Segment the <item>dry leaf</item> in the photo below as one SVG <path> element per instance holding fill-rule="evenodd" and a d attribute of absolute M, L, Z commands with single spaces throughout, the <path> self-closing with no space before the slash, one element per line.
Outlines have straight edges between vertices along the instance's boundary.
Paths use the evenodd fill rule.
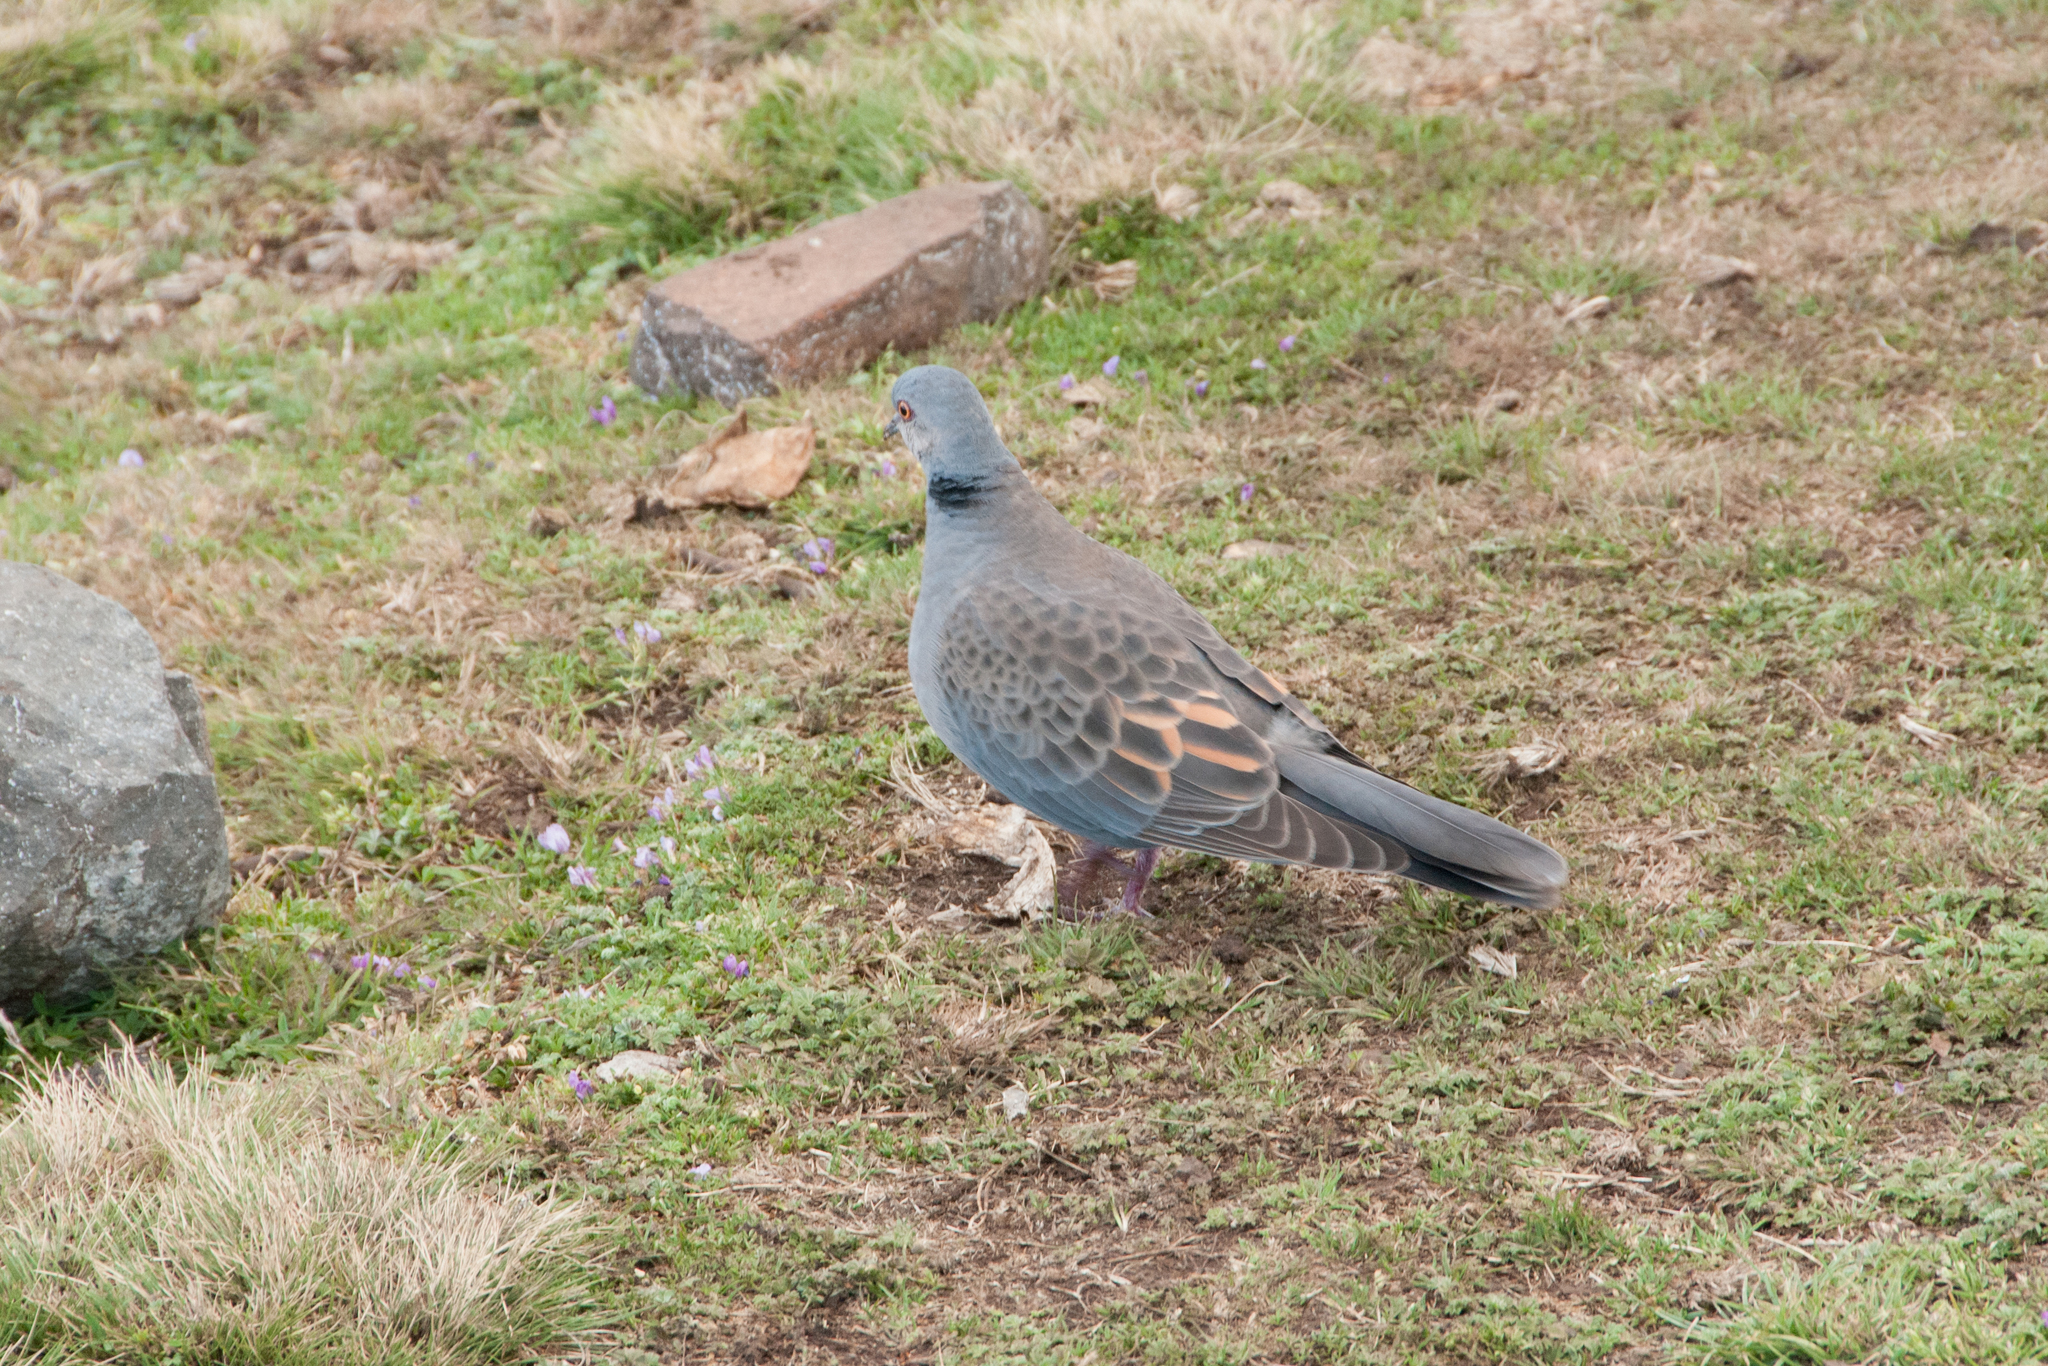
<path fill-rule="evenodd" d="M 808 471 L 815 448 L 815 426 L 811 422 L 750 432 L 745 408 L 685 457 L 663 493 L 670 506 L 691 507 L 722 504 L 761 509 L 791 494 Z"/>
<path fill-rule="evenodd" d="M 1296 182 L 1284 179 L 1276 179 L 1266 184 L 1259 193 L 1259 202 L 1270 209 L 1284 210 L 1290 218 L 1297 220 L 1311 220 L 1325 215 L 1326 207 L 1315 192 Z"/>
<path fill-rule="evenodd" d="M 1612 307 L 1611 297 L 1604 295 L 1597 295 L 1574 306 L 1564 315 L 1563 322 L 1568 325 L 1592 319 L 1609 312 Z"/>
<path fill-rule="evenodd" d="M 1561 770 L 1569 760 L 1569 751 L 1561 744 L 1548 740 L 1537 740 L 1524 744 L 1487 752 L 1478 757 L 1473 766 L 1474 772 L 1488 785 L 1498 785 L 1509 781 L 1547 775 Z"/>
<path fill-rule="evenodd" d="M 1155 206 L 1160 213 L 1176 222 L 1185 222 L 1198 213 L 1202 202 L 1200 192 L 1190 186 L 1182 184 L 1174 184 L 1155 192 Z"/>
<path fill-rule="evenodd" d="M 1036 918 L 1051 910 L 1055 902 L 1055 858 L 1049 843 L 1020 806 L 987 803 L 956 817 L 935 832 L 936 841 L 950 850 L 990 858 L 1019 870 L 1007 885 L 982 907 L 992 919 L 1007 922 Z"/>
<path fill-rule="evenodd" d="M 1097 266 L 1088 284 L 1099 299 L 1105 302 L 1118 302 L 1128 297 L 1135 289 L 1140 267 L 1134 259 Z"/>
<path fill-rule="evenodd" d="M 141 252 L 132 250 L 98 257 L 80 264 L 71 293 L 72 302 L 79 307 L 89 307 L 134 282 Z"/>
<path fill-rule="evenodd" d="M 594 1070 L 593 1078 L 601 1084 L 625 1080 L 665 1082 L 676 1081 L 683 1065 L 675 1058 L 645 1050 L 625 1050 L 600 1065 Z"/>
<path fill-rule="evenodd" d="M 1302 553 L 1301 548 L 1290 544 L 1258 539 L 1252 539 L 1230 543 L 1221 552 L 1222 559 L 1233 560 L 1264 558 L 1273 558 Z"/>
<path fill-rule="evenodd" d="M 1928 1039 L 1929 1047 L 1937 1057 L 1946 1060 L 1950 1055 L 1953 1048 L 1953 1041 L 1943 1032 L 1931 1033 Z"/>
<path fill-rule="evenodd" d="M 25 177 L 14 177 L 0 183 L 0 216 L 12 216 L 17 222 L 17 240 L 24 242 L 38 233 L 43 221 L 43 197 L 39 184 Z"/>
<path fill-rule="evenodd" d="M 1002 1101 L 1005 1117 L 1009 1119 L 1018 1119 L 1026 1117 L 1029 1112 L 1029 1095 L 1025 1088 L 1013 1084 L 1002 1092 Z"/>
<path fill-rule="evenodd" d="M 1506 953 L 1484 944 L 1478 944 L 1468 948 L 1468 957 L 1478 967 L 1487 972 L 1512 980 L 1518 977 L 1517 955 Z"/>
<path fill-rule="evenodd" d="M 1050 912 L 1056 903 L 1056 867 L 1054 854 L 1044 834 L 1035 825 L 1025 824 L 1025 851 L 1017 872 L 1003 889 L 983 905 L 992 920 L 1007 923 L 1040 918 Z"/>
<path fill-rule="evenodd" d="M 1078 407 L 1106 404 L 1122 397 L 1121 391 L 1103 379 L 1091 379 L 1075 385 L 1063 393 L 1062 397 L 1071 405 Z"/>
<path fill-rule="evenodd" d="M 1760 278 L 1760 271 L 1754 264 L 1738 258 L 1707 256 L 1700 261 L 1693 288 L 1697 290 L 1714 288 L 1742 281 L 1752 281 Z"/>
<path fill-rule="evenodd" d="M 527 526 L 528 534 L 540 539 L 551 538 L 566 529 L 572 523 L 569 514 L 560 508 L 548 505 L 540 505 L 531 510 Z"/>
<path fill-rule="evenodd" d="M 188 307 L 198 302 L 205 293 L 221 284 L 233 268 L 230 262 L 205 259 L 195 254 L 187 254 L 180 271 L 152 282 L 147 291 L 152 300 L 173 307 Z"/>
<path fill-rule="evenodd" d="M 1938 748 L 1956 742 L 1958 737 L 1926 725 L 1907 716 L 1901 714 L 1898 718 L 1901 728 L 1919 742 L 1930 747 Z"/>

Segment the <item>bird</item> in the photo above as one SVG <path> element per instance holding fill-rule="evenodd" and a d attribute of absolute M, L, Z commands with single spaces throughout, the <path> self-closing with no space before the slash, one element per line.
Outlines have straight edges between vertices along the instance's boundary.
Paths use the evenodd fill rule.
<path fill-rule="evenodd" d="M 1061 516 L 1006 447 L 974 381 L 955 369 L 925 364 L 905 371 L 893 385 L 884 436 L 900 438 L 924 469 L 927 519 L 920 585 L 909 636 L 909 671 L 916 698 L 931 727 L 956 757 L 1005 798 L 1082 841 L 1057 893 L 1061 906 L 1078 905 L 1105 867 L 1126 872 L 1120 911 L 1142 915 L 1146 885 L 1167 845 L 1236 860 L 1396 874 L 1438 889 L 1536 911 L 1558 905 L 1569 869 L 1557 851 L 1489 816 L 1424 793 L 1372 769 L 1275 679 L 1242 656 L 1166 581 L 1135 559 L 1092 538 Z"/>

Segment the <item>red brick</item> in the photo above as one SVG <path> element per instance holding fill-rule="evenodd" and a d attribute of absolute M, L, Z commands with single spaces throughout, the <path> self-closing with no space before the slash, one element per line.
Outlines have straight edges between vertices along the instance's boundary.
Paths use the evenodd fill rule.
<path fill-rule="evenodd" d="M 1011 184 L 992 182 L 929 187 L 682 272 L 654 286 L 646 297 L 631 367 L 633 381 L 649 393 L 695 392 L 725 403 L 850 373 L 891 347 L 904 352 L 928 346 L 961 322 L 991 320 L 1044 288 L 1049 250 L 1043 218 Z"/>

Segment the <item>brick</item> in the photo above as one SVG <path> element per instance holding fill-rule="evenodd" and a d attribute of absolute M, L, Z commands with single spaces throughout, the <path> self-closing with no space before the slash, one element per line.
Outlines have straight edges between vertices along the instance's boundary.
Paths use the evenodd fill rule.
<path fill-rule="evenodd" d="M 647 393 L 692 392 L 732 405 L 745 397 L 846 375 L 892 347 L 903 352 L 928 346 L 961 322 L 992 320 L 1044 288 L 1049 254 L 1044 219 L 1009 182 L 932 186 L 676 274 L 648 290 L 631 364 L 632 380 Z"/>

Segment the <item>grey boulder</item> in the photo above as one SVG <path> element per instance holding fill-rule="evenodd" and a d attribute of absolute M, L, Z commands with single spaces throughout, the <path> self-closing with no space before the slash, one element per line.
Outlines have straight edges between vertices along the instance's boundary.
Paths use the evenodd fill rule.
<path fill-rule="evenodd" d="M 55 1004 L 88 992 L 109 969 L 134 962 L 219 919 L 231 882 L 227 836 L 196 684 L 187 674 L 165 671 L 155 644 L 133 616 L 118 604 L 39 566 L 0 561 L 0 1008 L 19 1012 L 39 996 Z"/>

